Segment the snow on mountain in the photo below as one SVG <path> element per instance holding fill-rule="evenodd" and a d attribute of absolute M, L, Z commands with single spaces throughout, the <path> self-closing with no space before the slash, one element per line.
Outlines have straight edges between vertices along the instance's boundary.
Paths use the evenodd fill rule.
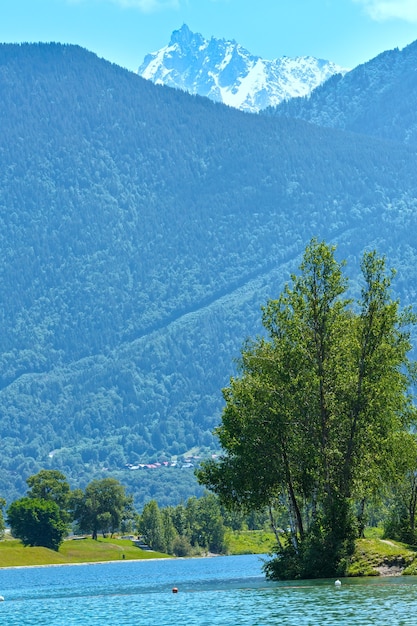
<path fill-rule="evenodd" d="M 194 33 L 184 24 L 180 29 L 173 32 L 169 44 L 157 51 L 146 56 L 138 71 L 139 75 L 156 83 L 182 89 L 190 93 L 205 96 L 233 107 L 250 112 L 257 112 L 269 106 L 275 106 L 284 100 L 299 96 L 305 96 L 335 73 L 346 73 L 347 69 L 328 61 L 308 56 L 295 58 L 283 57 L 273 60 L 266 60 L 253 55 L 235 41 L 212 38 L 206 41 L 200 33 Z"/>

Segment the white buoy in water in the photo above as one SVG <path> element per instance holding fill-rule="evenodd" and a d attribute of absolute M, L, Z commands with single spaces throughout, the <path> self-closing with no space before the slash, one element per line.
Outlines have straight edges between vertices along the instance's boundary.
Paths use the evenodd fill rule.
<path fill-rule="evenodd" d="M 4 601 L 4 597 L 2 596 L 0 596 L 0 602 Z"/>
<path fill-rule="evenodd" d="M 336 580 L 335 583 L 334 583 L 336 587 L 340 587 L 341 586 L 341 582 L 340 580 Z"/>

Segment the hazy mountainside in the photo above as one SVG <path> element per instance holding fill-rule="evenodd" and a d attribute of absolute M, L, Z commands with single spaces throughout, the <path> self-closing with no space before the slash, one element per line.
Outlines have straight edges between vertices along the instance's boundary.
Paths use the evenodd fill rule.
<path fill-rule="evenodd" d="M 401 50 L 395 49 L 384 53 L 344 75 L 333 76 L 324 84 L 316 88 L 309 97 L 295 99 L 282 103 L 275 109 L 267 111 L 270 113 L 302 119 L 323 126 L 353 131 L 410 144 L 417 145 L 417 75 L 417 41 Z"/>
<path fill-rule="evenodd" d="M 347 71 L 332 62 L 307 56 L 294 58 L 284 57 L 273 60 L 266 60 L 252 54 L 234 41 L 214 38 L 208 40 L 198 33 L 194 33 L 184 24 L 180 29 L 173 32 L 169 44 L 156 52 L 147 55 L 138 70 L 139 75 L 156 83 L 184 90 L 192 94 L 197 94 L 248 112 L 257 112 L 269 106 L 274 106 L 286 99 L 307 94 L 335 73 Z"/>
<path fill-rule="evenodd" d="M 253 116 L 180 91 L 155 85 L 74 45 L 0 45 L 0 275 L 2 332 L 0 336 L 0 493 L 9 499 L 25 492 L 24 478 L 44 467 L 56 467 L 81 486 L 103 472 L 116 474 L 134 492 L 138 503 L 157 495 L 161 504 L 178 501 L 196 489 L 191 469 L 168 468 L 126 471 L 124 465 L 162 461 L 198 446 L 207 454 L 213 445 L 212 429 L 219 421 L 222 402 L 220 389 L 227 383 L 244 338 L 260 331 L 260 305 L 277 294 L 312 235 L 339 243 L 339 255 L 356 264 L 364 246 L 376 246 L 399 271 L 396 286 L 405 304 L 416 300 L 417 156 L 412 148 L 276 117 Z"/>

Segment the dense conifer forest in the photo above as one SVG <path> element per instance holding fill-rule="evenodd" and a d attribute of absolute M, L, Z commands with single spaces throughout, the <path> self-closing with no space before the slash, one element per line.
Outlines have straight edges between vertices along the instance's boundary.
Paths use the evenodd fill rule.
<path fill-rule="evenodd" d="M 62 470 L 74 487 L 83 487 L 93 479 L 113 475 L 126 485 L 138 505 L 154 497 L 163 506 L 203 493 L 185 459 L 190 455 L 209 456 L 218 446 L 211 431 L 219 423 L 222 404 L 221 388 L 227 384 L 243 341 L 261 331 L 259 307 L 278 292 L 296 266 L 306 243 L 314 236 L 337 244 L 339 257 L 349 259 L 354 289 L 360 253 L 371 245 L 399 271 L 395 284 L 404 305 L 415 303 L 417 278 L 416 155 L 414 147 L 335 129 L 320 128 L 301 120 L 245 114 L 199 97 L 155 85 L 76 46 L 53 44 L 0 45 L 0 248 L 1 332 L 0 361 L 0 492 L 9 502 L 25 493 L 25 478 L 45 467 Z M 125 464 L 171 463 L 174 457 L 178 465 L 130 471 Z"/>
<path fill-rule="evenodd" d="M 276 114 L 305 120 L 321 126 L 343 129 L 413 145 L 417 145 L 417 111 L 410 104 L 417 97 L 417 78 L 415 70 L 417 61 L 417 41 L 401 50 L 397 49 L 386 51 L 370 61 L 361 65 L 344 75 L 335 75 L 320 87 L 316 88 L 309 98 L 295 98 L 282 103 L 275 108 L 268 109 L 267 114 Z"/>

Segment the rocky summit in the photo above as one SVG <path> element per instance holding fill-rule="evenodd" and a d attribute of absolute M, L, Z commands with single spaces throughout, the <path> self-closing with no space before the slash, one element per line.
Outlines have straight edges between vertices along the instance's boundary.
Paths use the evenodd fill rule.
<path fill-rule="evenodd" d="M 147 55 L 138 70 L 139 75 L 154 82 L 210 98 L 215 101 L 249 112 L 257 112 L 291 98 L 308 95 L 313 89 L 335 74 L 346 73 L 347 69 L 341 67 L 330 61 L 319 59 L 309 56 L 290 58 L 286 56 L 272 60 L 266 60 L 252 54 L 235 41 L 213 38 L 208 40 L 198 33 L 194 33 L 184 24 L 180 29 L 173 32 L 169 44 L 157 51 Z"/>

